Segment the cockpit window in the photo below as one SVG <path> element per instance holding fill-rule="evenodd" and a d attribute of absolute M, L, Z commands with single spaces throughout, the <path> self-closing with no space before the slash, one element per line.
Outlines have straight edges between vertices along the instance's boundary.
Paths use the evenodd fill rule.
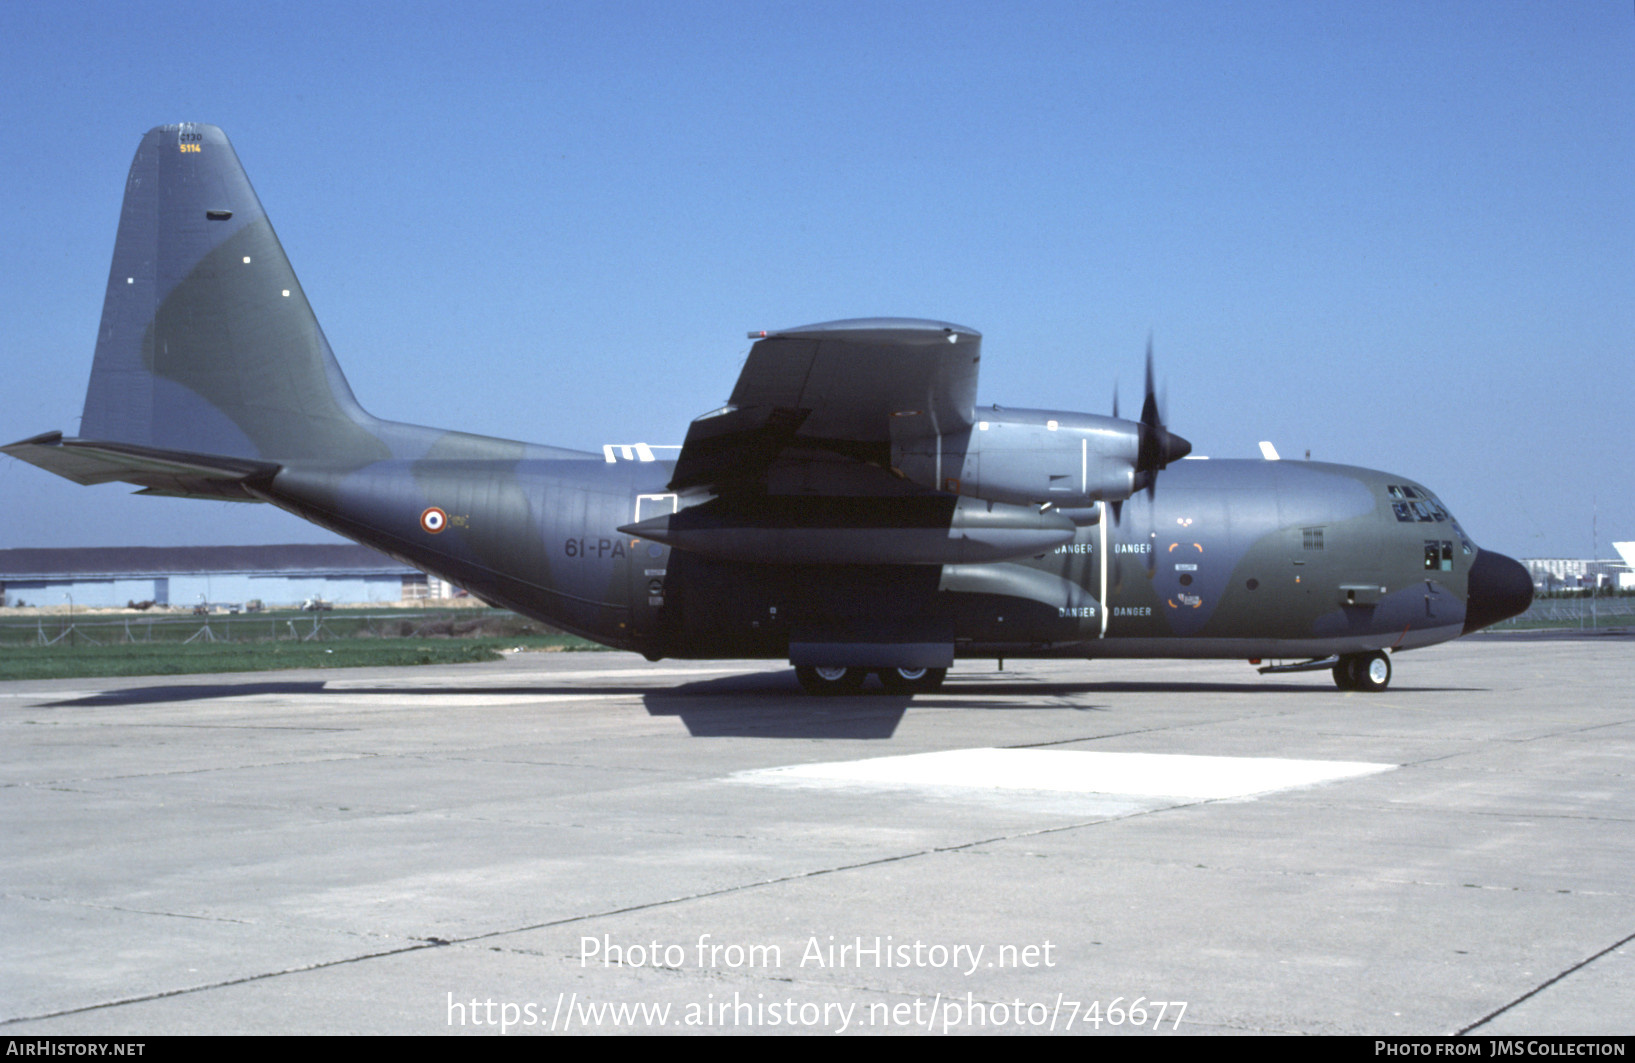
<path fill-rule="evenodd" d="M 1403 484 L 1387 485 L 1387 495 L 1391 500 L 1391 509 L 1397 521 L 1404 523 L 1446 523 L 1457 536 L 1463 554 L 1468 557 L 1473 554 L 1474 548 L 1469 538 L 1448 510 L 1433 493 L 1421 487 Z M 1442 560 L 1439 550 L 1436 568 L 1440 568 Z M 1433 568 L 1427 554 L 1427 568 Z M 1448 558 L 1451 563 L 1451 550 Z"/>
<path fill-rule="evenodd" d="M 1473 553 L 1473 545 L 1464 531 L 1457 521 L 1452 519 L 1450 514 L 1450 525 L 1452 529 L 1459 537 L 1463 554 L 1468 557 Z"/>
<path fill-rule="evenodd" d="M 1392 502 L 1392 508 L 1397 520 L 1403 522 L 1421 522 L 1425 523 L 1444 522 L 1451 519 L 1447 510 L 1430 492 L 1407 485 L 1388 485 L 1387 489 L 1389 497 L 1407 499 L 1412 501 Z"/>

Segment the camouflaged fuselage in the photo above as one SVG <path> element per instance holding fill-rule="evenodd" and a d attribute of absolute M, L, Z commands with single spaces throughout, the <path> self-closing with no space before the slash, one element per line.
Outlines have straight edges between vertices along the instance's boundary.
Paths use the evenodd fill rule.
<path fill-rule="evenodd" d="M 1435 496 L 1414 481 L 1369 470 L 1305 462 L 1181 460 L 1191 445 L 1162 426 L 1149 380 L 1141 422 L 1062 411 L 977 409 L 974 400 L 982 336 L 947 322 L 889 318 L 832 322 L 757 337 L 727 407 L 694 420 L 674 462 L 641 443 L 586 453 L 381 420 L 358 405 L 230 143 L 217 127 L 185 123 L 150 130 L 130 169 L 79 437 L 51 432 L 2 449 L 83 484 L 122 480 L 156 494 L 272 503 L 495 602 L 589 638 L 656 657 L 788 657 L 798 665 L 895 670 L 942 669 L 956 656 L 1342 658 L 1337 682 L 1361 682 L 1344 669 L 1368 654 L 1441 642 L 1525 609 L 1532 587 L 1515 561 L 1478 549 Z"/>

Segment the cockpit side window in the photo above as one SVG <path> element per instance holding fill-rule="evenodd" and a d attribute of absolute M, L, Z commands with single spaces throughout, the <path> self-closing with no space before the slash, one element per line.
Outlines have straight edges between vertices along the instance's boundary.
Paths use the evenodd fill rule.
<path fill-rule="evenodd" d="M 1424 542 L 1424 567 L 1426 571 L 1436 571 L 1451 572 L 1453 568 L 1453 545 L 1452 541 L 1428 540 Z"/>

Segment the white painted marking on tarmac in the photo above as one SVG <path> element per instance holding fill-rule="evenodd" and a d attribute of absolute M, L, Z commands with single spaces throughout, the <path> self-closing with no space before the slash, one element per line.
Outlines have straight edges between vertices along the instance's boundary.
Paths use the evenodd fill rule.
<path fill-rule="evenodd" d="M 731 780 L 770 785 L 853 787 L 976 792 L 1011 791 L 1213 800 L 1250 797 L 1393 770 L 1398 765 L 1382 763 L 1026 749 L 979 748 L 852 761 L 806 764 L 735 773 Z"/>
<path fill-rule="evenodd" d="M 734 675 L 765 671 L 788 671 L 787 663 L 756 668 L 764 663 L 751 661 L 722 666 L 685 667 L 617 668 L 530 672 L 527 679 L 506 671 L 477 676 L 447 675 L 424 679 L 413 673 L 400 677 L 326 681 L 324 689 L 329 692 L 344 692 L 348 690 L 376 690 L 392 686 L 424 690 L 438 685 L 473 691 L 483 686 L 515 688 L 527 682 L 554 683 L 567 680 L 602 679 L 663 679 L 712 675 Z"/>
<path fill-rule="evenodd" d="M 73 700 L 103 695 L 104 691 L 98 690 L 64 690 L 53 689 L 49 690 L 22 691 L 18 692 L 0 692 L 0 698 L 6 698 L 36 700 Z"/>
<path fill-rule="evenodd" d="M 306 696 L 313 698 L 324 698 L 325 705 L 388 706 L 394 710 L 401 708 L 494 708 L 504 705 L 550 705 L 567 702 L 593 702 L 607 698 L 628 697 L 617 693 L 598 693 L 592 690 L 582 693 L 444 693 L 439 690 L 416 690 L 412 695 L 395 693 L 384 688 L 378 693 L 354 692 L 350 690 L 325 691 Z M 270 703 L 284 702 L 290 696 L 271 692 L 270 695 L 259 695 L 254 699 Z M 395 702 L 383 703 L 383 698 L 415 698 Z M 253 698 L 234 698 L 235 702 L 248 702 Z"/>

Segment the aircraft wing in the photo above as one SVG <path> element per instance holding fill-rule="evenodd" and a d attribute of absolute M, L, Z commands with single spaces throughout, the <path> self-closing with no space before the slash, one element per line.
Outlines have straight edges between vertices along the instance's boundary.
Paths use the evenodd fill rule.
<path fill-rule="evenodd" d="M 943 434 L 971 426 L 982 336 L 972 329 L 943 322 L 908 319 L 859 319 L 825 323 L 776 332 L 759 332 L 726 407 L 693 421 L 677 461 L 670 489 L 758 482 L 772 462 L 794 450 L 840 454 L 887 466 L 893 438 Z"/>

